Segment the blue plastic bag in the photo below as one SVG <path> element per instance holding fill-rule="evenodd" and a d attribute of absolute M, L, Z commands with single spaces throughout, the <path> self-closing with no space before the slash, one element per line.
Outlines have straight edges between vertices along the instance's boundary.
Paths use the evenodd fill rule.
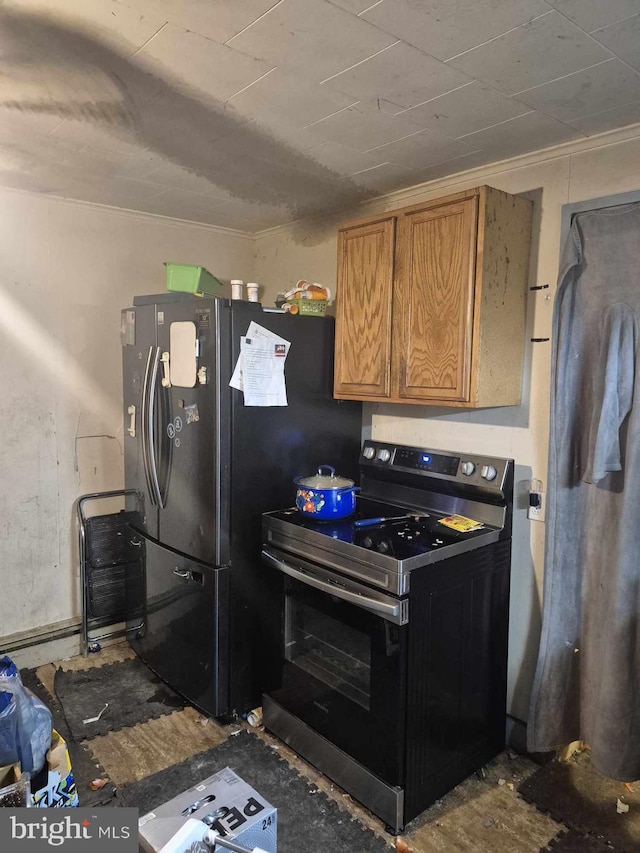
<path fill-rule="evenodd" d="M 34 694 L 23 685 L 16 665 L 7 655 L 0 659 L 0 698 L 5 694 L 11 694 L 11 699 L 7 702 L 6 698 L 2 700 L 6 714 L 7 726 L 6 730 L 7 738 L 11 738 L 11 726 L 10 719 L 13 713 L 15 717 L 15 752 L 18 758 L 4 763 L 0 758 L 0 764 L 19 760 L 22 771 L 33 777 L 44 766 L 47 751 L 50 747 L 52 732 L 52 719 L 50 711 Z M 7 754 L 11 753 L 11 742 L 7 739 Z M 0 720 L 4 719 L 0 710 Z M 0 743 L 3 737 L 0 733 Z M 10 710 L 13 706 L 14 712 Z"/>
<path fill-rule="evenodd" d="M 0 766 L 9 766 L 19 761 L 17 737 L 17 708 L 15 700 L 12 693 L 7 691 L 0 691 Z"/>

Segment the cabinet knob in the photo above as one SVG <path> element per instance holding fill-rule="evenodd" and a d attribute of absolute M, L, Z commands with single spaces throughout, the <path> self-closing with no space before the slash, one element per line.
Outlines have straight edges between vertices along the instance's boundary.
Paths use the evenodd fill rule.
<path fill-rule="evenodd" d="M 494 480 L 497 475 L 497 471 L 495 467 L 491 465 L 487 465 L 482 467 L 481 471 L 481 475 L 485 480 L 490 481 Z"/>
<path fill-rule="evenodd" d="M 461 465 L 461 472 L 466 476 L 471 476 L 475 472 L 476 468 L 475 464 L 470 461 L 464 461 Z"/>

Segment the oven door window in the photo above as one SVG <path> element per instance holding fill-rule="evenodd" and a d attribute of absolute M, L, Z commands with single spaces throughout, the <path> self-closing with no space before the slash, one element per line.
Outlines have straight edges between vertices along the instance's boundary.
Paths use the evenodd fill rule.
<path fill-rule="evenodd" d="M 390 784 L 400 784 L 402 772 L 402 745 L 404 734 L 404 687 L 406 679 L 406 626 L 398 626 L 375 614 L 287 577 L 285 585 L 281 688 L 270 693 L 281 705 Z"/>
<path fill-rule="evenodd" d="M 371 711 L 371 640 L 369 636 L 351 625 L 342 622 L 289 595 L 286 600 L 285 633 L 285 657 L 287 661 L 312 676 L 330 690 L 335 691 L 367 711 Z"/>

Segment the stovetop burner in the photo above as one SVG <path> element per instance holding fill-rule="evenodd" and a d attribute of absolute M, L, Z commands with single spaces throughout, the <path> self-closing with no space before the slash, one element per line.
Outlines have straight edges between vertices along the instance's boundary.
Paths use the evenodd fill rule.
<path fill-rule="evenodd" d="M 446 527 L 439 522 L 446 514 L 432 511 L 428 513 L 364 498 L 358 497 L 356 512 L 348 518 L 336 521 L 318 521 L 305 516 L 293 508 L 269 514 L 280 520 L 348 544 L 373 551 L 402 561 L 487 533 L 487 528 L 483 526 L 477 530 L 468 532 L 459 532 Z M 359 527 L 353 522 L 376 518 L 391 519 L 374 525 Z"/>
<path fill-rule="evenodd" d="M 411 572 L 474 551 L 511 536 L 513 461 L 474 454 L 448 454 L 433 450 L 366 440 L 361 451 L 359 466 L 359 488 L 355 514 L 343 520 L 322 522 L 301 514 L 295 507 L 263 514 L 263 545 L 269 556 L 284 565 L 288 560 L 299 566 L 311 566 L 349 577 L 397 596 L 409 594 Z M 456 529 L 439 523 L 447 516 L 458 516 L 478 523 L 477 529 L 469 529 L 462 524 Z M 367 519 L 389 519 L 383 523 L 359 527 L 356 522 Z"/>

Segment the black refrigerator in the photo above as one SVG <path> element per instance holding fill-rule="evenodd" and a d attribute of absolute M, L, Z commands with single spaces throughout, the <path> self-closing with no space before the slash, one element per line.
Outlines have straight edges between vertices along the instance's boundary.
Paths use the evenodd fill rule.
<path fill-rule="evenodd" d="M 319 465 L 331 464 L 340 475 L 354 478 L 360 447 L 361 403 L 332 399 L 334 326 L 332 317 L 295 316 L 263 310 L 260 304 L 168 293 L 135 298 L 133 306 L 122 311 L 125 488 L 133 490 L 126 508 L 130 522 L 129 546 L 143 576 L 132 579 L 129 589 L 127 632 L 130 645 L 152 670 L 199 709 L 212 716 L 229 717 L 260 705 L 263 666 L 268 665 L 268 617 L 274 601 L 269 578 L 261 563 L 261 514 L 296 503 L 294 477 L 312 474 Z M 252 321 L 290 342 L 284 369 L 288 406 L 246 406 L 243 392 L 229 386 L 242 341 Z"/>

